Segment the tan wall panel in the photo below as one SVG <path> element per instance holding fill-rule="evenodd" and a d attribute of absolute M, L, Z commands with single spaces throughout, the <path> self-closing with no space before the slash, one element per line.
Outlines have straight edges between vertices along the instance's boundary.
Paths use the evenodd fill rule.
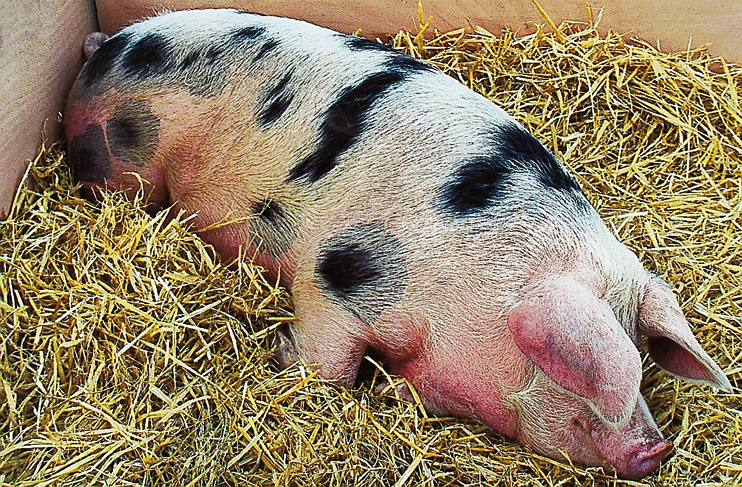
<path fill-rule="evenodd" d="M 6 216 L 18 185 L 25 169 L 24 160 L 33 158 L 39 148 L 44 120 L 49 119 L 46 127 L 48 138 L 54 140 L 61 134 L 56 115 L 63 109 L 65 98 L 82 63 L 82 42 L 85 34 L 96 28 L 93 0 L 47 0 L 36 2 L 21 0 L 6 0 L 0 7 L 0 138 L 0 219 Z"/>
<path fill-rule="evenodd" d="M 114 0 L 98 0 L 99 19 L 103 32 L 112 33 L 134 20 L 152 14 L 166 7 L 172 9 L 216 7 L 237 7 L 256 12 L 299 18 L 347 33 L 361 27 L 364 36 L 384 38 L 388 34 L 393 34 L 403 27 L 414 31 L 417 25 L 417 0 L 359 0 L 355 1 L 305 0 L 298 2 L 287 0 L 132 0 L 125 2 Z M 721 0 L 714 2 L 704 2 L 697 0 L 670 0 L 663 2 L 651 2 L 644 0 L 600 0 L 590 4 L 595 12 L 604 7 L 604 14 L 601 26 L 605 32 L 609 27 L 622 33 L 634 32 L 638 37 L 656 46 L 658 38 L 663 51 L 674 51 L 686 49 L 691 38 L 694 48 L 711 42 L 710 52 L 736 62 L 742 62 L 742 35 L 739 27 L 742 23 L 742 0 Z M 521 28 L 524 33 L 533 31 L 533 22 L 544 23 L 530 0 L 493 1 L 489 0 L 423 0 L 425 16 L 433 15 L 434 20 L 431 26 L 445 31 L 466 26 L 468 18 L 473 25 L 480 25 L 495 33 L 505 26 L 515 29 Z M 541 5 L 557 24 L 564 20 L 587 20 L 587 0 L 539 0 Z"/>

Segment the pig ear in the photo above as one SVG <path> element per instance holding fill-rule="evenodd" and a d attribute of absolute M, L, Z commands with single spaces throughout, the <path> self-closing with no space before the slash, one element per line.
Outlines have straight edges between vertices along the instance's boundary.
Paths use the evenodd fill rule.
<path fill-rule="evenodd" d="M 646 285 L 639 311 L 639 331 L 648 337 L 649 354 L 658 366 L 671 373 L 692 382 L 708 384 L 726 391 L 731 391 L 731 384 L 723 372 L 703 350 L 692 334 L 690 327 L 669 287 L 658 278 L 653 277 Z"/>
<path fill-rule="evenodd" d="M 560 277 L 549 282 L 540 292 L 525 300 L 509 314 L 507 322 L 515 342 L 521 351 L 529 358 L 552 380 L 562 387 L 590 401 L 599 416 L 610 423 L 619 424 L 628 420 L 637 402 L 641 380 L 641 359 L 638 351 L 618 322 L 609 306 L 590 291 L 571 277 Z"/>

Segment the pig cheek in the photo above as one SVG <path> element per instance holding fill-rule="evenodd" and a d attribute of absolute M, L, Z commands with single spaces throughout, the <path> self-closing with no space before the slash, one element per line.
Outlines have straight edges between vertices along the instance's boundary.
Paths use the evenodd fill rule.
<path fill-rule="evenodd" d="M 159 136 L 160 120 L 152 111 L 148 103 L 140 100 L 122 100 L 116 107 L 115 111 L 106 122 L 106 137 L 110 153 L 120 164 L 141 168 L 151 162 L 157 151 L 159 144 Z"/>
<path fill-rule="evenodd" d="M 434 345 L 436 338 L 420 332 L 429 328 L 409 326 L 402 335 L 406 339 L 395 354 L 385 356 L 389 370 L 408 379 L 416 388 L 420 394 L 439 408 L 454 415 L 478 420 L 505 436 L 515 438 L 518 431 L 517 413 L 506 398 L 509 392 L 521 388 L 533 371 L 533 366 L 525 357 L 521 363 L 513 362 L 514 353 L 509 354 L 504 341 L 493 340 L 486 344 L 466 340 L 466 344 L 458 344 L 453 347 L 451 343 Z M 492 349 L 487 345 L 498 345 Z M 405 321 L 397 319 L 396 324 Z"/>
<path fill-rule="evenodd" d="M 129 99 L 121 101 L 106 122 L 105 129 L 109 155 L 109 163 L 112 167 L 112 175 L 106 180 L 110 187 L 126 191 L 130 197 L 140 191 L 149 208 L 158 209 L 168 204 L 170 198 L 165 182 L 162 159 L 158 152 L 160 145 L 160 118 L 153 113 L 150 103 L 140 100 Z"/>
<path fill-rule="evenodd" d="M 399 371 L 405 370 L 408 363 L 412 364 L 418 361 L 428 353 L 429 347 L 429 340 L 428 327 L 420 317 L 410 315 L 392 306 L 382 311 L 373 326 L 375 337 L 372 342 L 373 348 L 383 356 L 389 369 L 400 375 Z"/>
<path fill-rule="evenodd" d="M 593 423 L 596 419 L 590 408 L 583 400 L 555 384 L 537 368 L 529 385 L 521 391 L 508 397 L 518 411 L 519 430 L 517 436 L 518 441 L 556 459 L 564 459 L 565 452 L 573 462 L 609 466 L 609 464 L 599 451 L 589 433 L 594 429 Z"/>

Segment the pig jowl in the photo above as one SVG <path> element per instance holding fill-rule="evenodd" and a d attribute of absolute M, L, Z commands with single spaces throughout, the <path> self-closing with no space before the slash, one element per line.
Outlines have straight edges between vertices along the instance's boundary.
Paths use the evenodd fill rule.
<path fill-rule="evenodd" d="M 281 367 L 301 359 L 341 385 L 353 386 L 363 354 L 372 349 L 390 371 L 406 377 L 431 411 L 474 418 L 544 454 L 586 464 L 612 466 L 624 477 L 639 478 L 654 470 L 672 449 L 657 428 L 640 393 L 641 361 L 636 345 L 645 334 L 650 355 L 660 367 L 682 378 L 728 390 L 730 384 L 720 369 L 700 347 L 667 285 L 644 269 L 636 257 L 609 232 L 563 165 L 518 123 L 491 102 L 428 65 L 373 42 L 297 21 L 230 10 L 204 10 L 165 14 L 131 26 L 111 38 L 92 34 L 83 47 L 90 56 L 71 92 L 64 115 L 71 167 L 87 192 L 112 189 L 141 194 L 149 208 L 194 214 L 192 228 L 226 260 L 247 255 L 292 291 L 297 319 L 277 332 L 277 357 Z M 423 151 L 414 143 L 428 141 Z"/>

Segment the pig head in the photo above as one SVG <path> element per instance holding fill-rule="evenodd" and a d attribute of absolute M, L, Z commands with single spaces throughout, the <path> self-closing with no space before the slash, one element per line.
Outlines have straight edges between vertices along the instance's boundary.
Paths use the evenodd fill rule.
<path fill-rule="evenodd" d="M 659 366 L 679 377 L 728 389 L 731 385 L 715 364 L 699 347 L 673 298 L 662 282 L 655 278 L 648 278 L 639 299 L 636 327 L 628 333 L 618 321 L 608 303 L 571 276 L 562 276 L 545 282 L 509 314 L 507 323 L 517 347 L 535 366 L 530 384 L 507 399 L 519 413 L 518 440 L 552 456 L 568 455 L 572 460 L 587 464 L 610 464 L 624 477 L 638 479 L 654 470 L 672 448 L 658 430 L 639 391 L 642 369 L 641 357 L 629 336 L 648 335 L 649 352 Z"/>

